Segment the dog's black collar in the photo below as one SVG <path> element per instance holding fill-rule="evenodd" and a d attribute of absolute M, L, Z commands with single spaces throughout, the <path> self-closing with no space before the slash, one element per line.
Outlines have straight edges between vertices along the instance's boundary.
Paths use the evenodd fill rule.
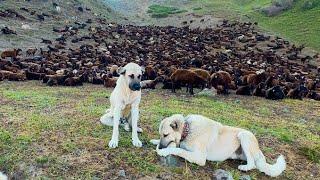
<path fill-rule="evenodd" d="M 180 141 L 186 140 L 184 139 L 188 136 L 189 132 L 190 129 L 189 124 L 190 123 L 186 122 L 185 121 L 183 131 L 181 137 Z"/>

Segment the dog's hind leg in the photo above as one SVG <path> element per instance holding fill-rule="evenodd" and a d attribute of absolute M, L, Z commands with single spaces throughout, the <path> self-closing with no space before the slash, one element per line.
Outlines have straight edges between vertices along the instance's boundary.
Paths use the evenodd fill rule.
<path fill-rule="evenodd" d="M 113 126 L 113 117 L 111 108 L 107 109 L 104 115 L 100 118 L 100 122 L 105 125 L 109 126 Z"/>
<path fill-rule="evenodd" d="M 248 131 L 241 131 L 243 132 L 239 132 L 238 137 L 240 141 L 241 146 L 244 154 L 246 158 L 247 164 L 245 165 L 239 165 L 238 168 L 239 170 L 244 171 L 248 171 L 252 169 L 256 168 L 254 159 L 253 155 L 260 151 L 258 147 L 258 144 L 256 139 L 253 134 Z"/>
<path fill-rule="evenodd" d="M 127 118 L 128 121 L 124 124 L 124 128 L 128 133 L 130 131 L 132 126 L 132 122 L 131 113 L 130 114 Z M 137 131 L 138 133 L 142 133 L 143 132 L 142 128 L 138 127 L 137 126 Z"/>

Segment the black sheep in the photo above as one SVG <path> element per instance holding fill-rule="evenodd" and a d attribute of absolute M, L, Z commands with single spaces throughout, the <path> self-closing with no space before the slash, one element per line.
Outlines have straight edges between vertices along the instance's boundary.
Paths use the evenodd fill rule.
<path fill-rule="evenodd" d="M 266 92 L 266 96 L 265 96 L 267 99 L 276 100 L 284 99 L 285 95 L 283 91 L 279 85 L 278 85 L 276 86 L 275 86 L 271 88 L 269 88 Z"/>

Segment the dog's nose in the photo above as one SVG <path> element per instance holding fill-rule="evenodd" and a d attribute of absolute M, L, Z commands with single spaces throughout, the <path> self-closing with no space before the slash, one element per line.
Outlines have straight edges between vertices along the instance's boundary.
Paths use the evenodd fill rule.
<path fill-rule="evenodd" d="M 165 148 L 165 146 L 164 146 L 160 143 L 158 148 L 161 149 Z"/>
<path fill-rule="evenodd" d="M 140 83 L 137 83 L 133 85 L 133 89 L 137 91 L 140 90 L 141 86 L 140 87 Z"/>

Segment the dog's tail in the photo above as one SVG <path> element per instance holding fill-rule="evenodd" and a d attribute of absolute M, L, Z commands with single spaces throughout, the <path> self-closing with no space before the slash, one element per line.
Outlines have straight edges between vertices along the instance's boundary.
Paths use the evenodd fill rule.
<path fill-rule="evenodd" d="M 260 150 L 260 152 L 255 159 L 255 163 L 257 168 L 258 169 L 262 172 L 263 172 L 268 175 L 272 177 L 275 177 L 281 174 L 286 168 L 286 163 L 285 159 L 283 155 L 280 155 L 277 159 L 276 163 L 272 165 L 267 163 L 265 157 L 262 153 Z"/>
<path fill-rule="evenodd" d="M 8 180 L 8 177 L 4 174 L 1 172 L 0 173 L 0 180 Z"/>

